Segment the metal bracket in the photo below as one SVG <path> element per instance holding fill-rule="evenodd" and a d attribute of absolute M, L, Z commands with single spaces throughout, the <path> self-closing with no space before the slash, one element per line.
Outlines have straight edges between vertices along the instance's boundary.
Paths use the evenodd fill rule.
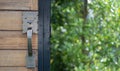
<path fill-rule="evenodd" d="M 23 12 L 22 16 L 23 15 L 22 17 L 23 21 L 23 33 L 27 33 L 27 30 L 30 25 L 32 28 L 33 33 L 37 33 L 38 31 L 38 12 Z"/>
<path fill-rule="evenodd" d="M 36 66 L 35 59 L 35 55 L 29 56 L 28 54 L 26 57 L 26 67 L 29 68 L 35 68 Z"/>

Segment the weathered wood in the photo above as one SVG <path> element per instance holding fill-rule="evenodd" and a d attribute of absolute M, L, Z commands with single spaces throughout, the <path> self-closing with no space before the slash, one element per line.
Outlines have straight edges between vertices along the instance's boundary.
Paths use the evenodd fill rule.
<path fill-rule="evenodd" d="M 6 66 L 10 67 L 14 66 L 12 67 L 18 67 L 22 66 L 23 67 L 24 66 L 25 68 L 26 64 L 26 60 L 27 50 L 0 50 L 0 67 L 6 67 L 4 66 L 8 67 Z M 36 65 L 37 63 L 37 51 L 34 51 L 34 53 L 36 57 Z M 1 71 L 1 70 L 0 69 L 0 71 Z"/>
<path fill-rule="evenodd" d="M 0 31 L 0 49 L 27 49 L 27 38 L 26 34 L 23 34 L 22 31 Z M 38 39 L 37 38 L 37 34 L 33 34 L 32 41 L 33 49 L 37 49 L 37 45 L 38 41 L 37 43 Z"/>
<path fill-rule="evenodd" d="M 31 10 L 38 10 L 38 0 L 32 0 L 32 5 L 31 3 L 32 7 L 31 5 Z"/>
<path fill-rule="evenodd" d="M 18 12 L 12 11 L 13 12 L 5 11 L 0 11 L 0 30 L 22 30 L 22 12 Z"/>
<path fill-rule="evenodd" d="M 0 0 L 0 10 L 37 10 L 37 7 L 38 3 L 37 5 L 37 0 Z"/>
<path fill-rule="evenodd" d="M 37 71 L 37 68 L 33 69 L 28 69 L 25 67 L 0 67 L 0 71 Z"/>
<path fill-rule="evenodd" d="M 22 27 L 22 12 L 20 11 L 0 11 L 0 30 L 23 30 Z"/>
<path fill-rule="evenodd" d="M 38 0 L 0 0 L 0 71 L 38 71 L 37 68 L 37 67 L 34 69 L 27 69 L 26 66 L 26 57 L 28 49 L 27 46 L 27 38 L 26 34 L 23 34 L 22 31 L 22 12 L 25 11 L 37 11 L 38 9 Z M 34 34 L 32 38 L 33 52 L 35 54 L 36 60 L 36 67 L 38 63 L 38 57 L 37 57 L 38 55 L 37 50 L 36 50 L 38 46 L 38 39 L 37 34 Z"/>

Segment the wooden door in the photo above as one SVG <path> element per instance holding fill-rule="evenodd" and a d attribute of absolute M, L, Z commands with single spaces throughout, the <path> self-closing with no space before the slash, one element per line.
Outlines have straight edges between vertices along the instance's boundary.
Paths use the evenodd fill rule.
<path fill-rule="evenodd" d="M 37 0 L 0 0 L 0 71 L 37 71 L 37 67 L 33 69 L 27 69 L 26 66 L 26 61 L 27 45 L 27 39 L 26 34 L 23 34 L 22 31 L 22 12 L 29 11 L 37 11 L 38 7 L 37 4 L 38 6 Z M 34 43 L 32 43 L 34 51 L 36 58 L 36 67 L 37 65 L 37 44 L 38 42 L 37 35 L 33 35 L 32 42 Z"/>

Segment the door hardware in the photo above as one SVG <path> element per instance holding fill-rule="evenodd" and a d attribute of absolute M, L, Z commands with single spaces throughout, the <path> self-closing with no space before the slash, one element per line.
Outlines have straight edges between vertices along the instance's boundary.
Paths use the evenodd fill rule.
<path fill-rule="evenodd" d="M 28 51 L 26 58 L 26 67 L 29 68 L 35 68 L 36 64 L 35 66 L 35 55 L 32 50 L 32 37 L 33 33 L 36 34 L 38 30 L 38 13 L 36 12 L 23 12 L 23 17 L 22 15 L 23 21 L 23 33 L 27 33 L 27 40 L 28 44 L 27 42 L 28 49 L 27 53 Z"/>

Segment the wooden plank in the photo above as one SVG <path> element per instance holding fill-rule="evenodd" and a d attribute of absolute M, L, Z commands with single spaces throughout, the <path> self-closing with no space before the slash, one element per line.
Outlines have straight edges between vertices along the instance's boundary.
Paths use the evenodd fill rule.
<path fill-rule="evenodd" d="M 31 3 L 32 7 L 31 5 L 31 10 L 38 10 L 38 0 L 32 0 L 32 5 Z"/>
<path fill-rule="evenodd" d="M 0 49 L 27 49 L 27 38 L 26 34 L 23 34 L 22 31 L 0 31 Z M 37 49 L 37 45 L 38 43 L 37 40 L 38 42 L 37 35 L 35 34 L 33 34 L 32 41 L 33 49 Z"/>
<path fill-rule="evenodd" d="M 37 10 L 37 0 L 0 0 L 0 10 Z"/>
<path fill-rule="evenodd" d="M 33 69 L 28 69 L 25 67 L 0 67 L 0 71 L 37 71 L 37 68 Z"/>
<path fill-rule="evenodd" d="M 0 11 L 0 30 L 22 30 L 22 12 L 17 12 L 11 11 L 13 12 L 5 11 Z"/>
<path fill-rule="evenodd" d="M 18 11 L 0 11 L 0 30 L 22 30 L 22 22 L 23 24 L 22 19 L 22 12 Z"/>
<path fill-rule="evenodd" d="M 27 50 L 0 50 L 0 67 L 6 67 L 6 66 L 10 67 L 14 66 L 12 67 L 18 67 L 22 66 L 23 67 L 24 66 L 25 68 L 26 64 L 26 58 Z M 36 57 L 36 66 L 37 64 L 37 51 L 34 51 L 34 53 Z M 0 69 L 0 71 L 1 71 L 1 70 Z"/>

